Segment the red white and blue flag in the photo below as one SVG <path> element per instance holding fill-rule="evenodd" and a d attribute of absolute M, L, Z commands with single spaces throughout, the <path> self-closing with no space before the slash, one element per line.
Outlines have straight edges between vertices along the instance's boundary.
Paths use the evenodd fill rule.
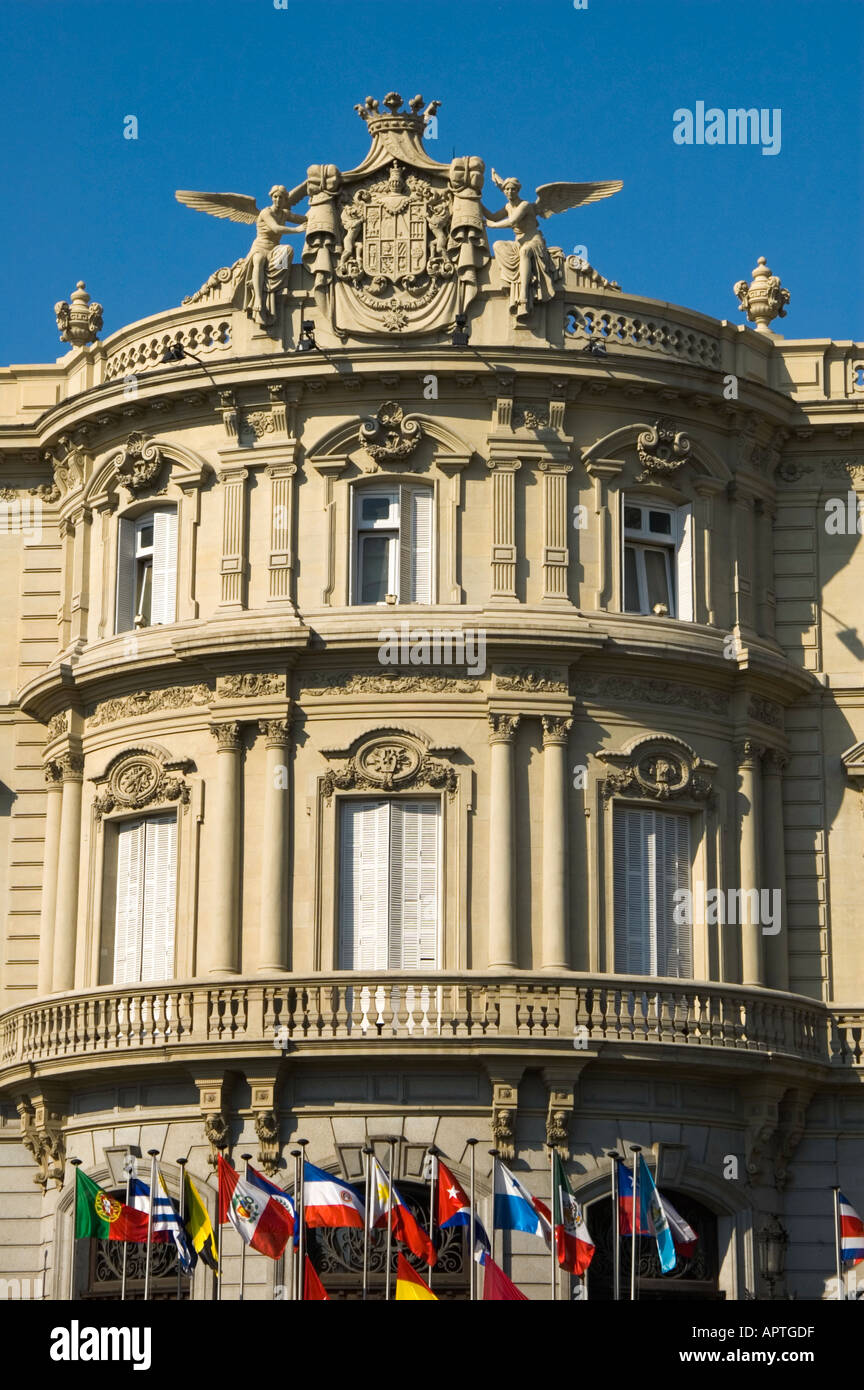
<path fill-rule="evenodd" d="M 864 1261 L 864 1223 L 843 1192 L 838 1192 L 840 1227 L 840 1238 L 841 1260 L 845 1263 L 856 1265 Z"/>
<path fill-rule="evenodd" d="M 363 1202 L 351 1186 L 337 1176 L 304 1162 L 304 1212 L 305 1224 L 310 1227 L 350 1227 L 363 1229 L 365 1218 Z"/>
<path fill-rule="evenodd" d="M 438 1202 L 437 1222 L 440 1229 L 462 1226 L 470 1228 L 471 1214 L 470 1202 L 467 1195 L 457 1180 L 444 1163 L 438 1160 L 437 1170 L 438 1176 L 437 1188 Z M 475 1216 L 474 1230 L 475 1240 L 474 1259 L 479 1259 L 481 1252 L 490 1250 L 489 1238 L 479 1219 Z"/>
<path fill-rule="evenodd" d="M 296 1206 L 293 1197 L 283 1189 L 272 1182 L 250 1165 L 246 1174 L 246 1181 L 259 1189 L 284 1207 L 289 1216 L 294 1243 L 298 1244 L 299 1230 L 296 1218 Z"/>
<path fill-rule="evenodd" d="M 633 1232 L 632 1210 L 633 1206 L 633 1181 L 631 1169 L 622 1160 L 616 1160 L 618 1169 L 618 1199 L 619 1231 L 622 1236 L 631 1236 Z M 636 1226 L 638 1235 L 646 1235 L 651 1234 L 643 1215 L 644 1209 L 643 1204 L 640 1200 Z"/>

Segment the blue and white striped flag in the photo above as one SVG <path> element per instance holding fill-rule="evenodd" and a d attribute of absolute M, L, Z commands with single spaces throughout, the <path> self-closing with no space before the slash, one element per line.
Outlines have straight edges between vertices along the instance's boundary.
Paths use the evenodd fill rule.
<path fill-rule="evenodd" d="M 191 1246 L 177 1211 L 165 1185 L 161 1172 L 157 1168 L 156 1198 L 152 1217 L 151 1232 L 154 1240 L 173 1240 L 176 1248 L 178 1261 L 184 1274 L 190 1274 L 197 1263 L 197 1257 Z M 150 1213 L 150 1186 L 136 1177 L 130 1181 L 130 1204 L 136 1209 Z"/>

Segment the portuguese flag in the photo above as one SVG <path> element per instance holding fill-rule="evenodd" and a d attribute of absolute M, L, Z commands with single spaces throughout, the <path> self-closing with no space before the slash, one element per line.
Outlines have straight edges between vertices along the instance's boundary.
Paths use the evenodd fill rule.
<path fill-rule="evenodd" d="M 137 1210 L 114 1199 L 104 1191 L 78 1167 L 76 1171 L 76 1209 L 75 1238 L 95 1238 L 124 1241 L 147 1241 L 149 1217 L 147 1212 Z"/>

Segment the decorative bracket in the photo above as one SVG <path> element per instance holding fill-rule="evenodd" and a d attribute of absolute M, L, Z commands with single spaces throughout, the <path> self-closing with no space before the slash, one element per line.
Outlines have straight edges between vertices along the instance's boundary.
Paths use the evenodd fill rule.
<path fill-rule="evenodd" d="M 32 1180 L 41 1187 L 44 1196 L 49 1181 L 53 1181 L 58 1190 L 63 1188 L 65 1165 L 65 1138 L 63 1132 L 64 1115 L 48 1097 L 41 1095 L 31 1098 L 24 1095 L 17 1104 L 21 1125 L 22 1142 L 37 1164 L 38 1171 Z"/>

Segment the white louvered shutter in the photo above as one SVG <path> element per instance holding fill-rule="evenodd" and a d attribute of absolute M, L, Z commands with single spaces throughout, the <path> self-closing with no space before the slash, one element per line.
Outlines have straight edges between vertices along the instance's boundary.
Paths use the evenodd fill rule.
<path fill-rule="evenodd" d="M 177 509 L 163 509 L 153 513 L 154 527 L 154 539 L 152 585 L 151 625 L 173 623 L 176 617 L 177 547 Z"/>
<path fill-rule="evenodd" d="M 613 846 L 614 870 L 614 934 L 615 972 L 625 974 L 647 974 L 650 970 L 651 919 L 649 845 L 643 818 L 652 814 L 629 808 L 615 808 Z"/>
<path fill-rule="evenodd" d="M 119 633 L 133 629 L 134 623 L 135 581 L 135 521 L 121 517 L 118 525 L 115 631 Z"/>
<path fill-rule="evenodd" d="M 340 968 L 367 971 L 386 970 L 388 951 L 388 901 L 390 808 L 388 802 L 358 801 L 344 804 L 342 810 L 340 865 Z"/>
<path fill-rule="evenodd" d="M 677 509 L 675 519 L 676 524 L 675 577 L 676 595 L 674 615 L 682 621 L 695 621 L 694 588 L 693 508 L 688 504 Z"/>
<path fill-rule="evenodd" d="M 400 601 L 404 603 L 430 604 L 432 600 L 432 560 L 433 496 L 432 489 L 427 487 L 403 486 L 400 491 Z"/>
<path fill-rule="evenodd" d="M 676 923 L 675 918 L 675 892 L 682 889 L 690 889 L 690 824 L 688 815 L 656 812 L 655 816 L 657 851 L 657 879 L 656 896 L 658 911 L 657 974 L 681 979 L 692 978 L 692 923 Z"/>
<path fill-rule="evenodd" d="M 121 825 L 117 832 L 117 868 L 116 881 L 113 982 L 118 985 L 137 982 L 141 947 L 141 927 L 144 890 L 144 822 L 137 821 Z"/>
<path fill-rule="evenodd" d="M 140 980 L 144 982 L 167 980 L 174 976 L 176 876 L 176 817 L 150 817 L 144 824 L 144 891 L 142 917 L 142 943 Z"/>
<path fill-rule="evenodd" d="M 391 844 L 389 962 L 390 968 L 412 970 L 437 968 L 438 940 L 438 806 L 433 802 L 393 802 L 391 810 Z"/>

